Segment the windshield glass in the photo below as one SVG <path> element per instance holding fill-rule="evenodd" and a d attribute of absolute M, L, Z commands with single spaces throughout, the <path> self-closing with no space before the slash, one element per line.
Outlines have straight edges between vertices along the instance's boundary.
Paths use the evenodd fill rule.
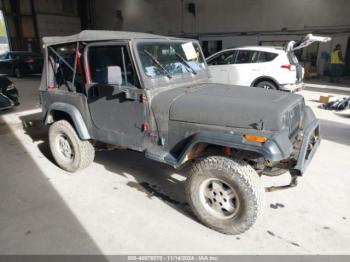
<path fill-rule="evenodd" d="M 137 45 L 137 47 L 143 69 L 146 75 L 150 77 L 154 77 L 162 75 L 168 76 L 170 78 L 173 76 L 186 73 L 195 74 L 206 69 L 206 65 L 199 46 L 197 43 L 189 42 L 149 42 L 147 43 L 141 43 Z"/>

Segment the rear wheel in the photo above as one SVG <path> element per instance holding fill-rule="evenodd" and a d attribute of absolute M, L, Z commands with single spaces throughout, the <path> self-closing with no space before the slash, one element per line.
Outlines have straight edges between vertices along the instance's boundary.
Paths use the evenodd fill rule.
<path fill-rule="evenodd" d="M 69 172 L 75 172 L 88 166 L 93 162 L 95 154 L 94 146 L 88 141 L 83 141 L 79 138 L 71 124 L 65 120 L 61 120 L 54 123 L 50 126 L 49 133 L 49 142 L 51 151 L 54 158 L 58 165 L 63 169 Z"/>
<path fill-rule="evenodd" d="M 258 175 L 255 170 L 244 161 L 230 159 L 226 157 L 218 156 L 211 156 L 201 160 L 194 164 L 187 180 L 186 191 L 186 195 L 194 213 L 202 223 L 215 230 L 225 234 L 239 234 L 244 232 L 253 226 L 259 215 L 263 206 L 264 191 Z"/>
<path fill-rule="evenodd" d="M 268 90 L 278 90 L 277 86 L 272 82 L 270 81 L 262 81 L 258 83 L 257 82 L 256 87 L 262 88 Z"/>

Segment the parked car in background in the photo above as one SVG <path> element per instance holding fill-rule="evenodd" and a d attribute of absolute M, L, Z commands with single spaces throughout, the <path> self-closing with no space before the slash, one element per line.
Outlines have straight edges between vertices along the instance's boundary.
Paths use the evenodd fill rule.
<path fill-rule="evenodd" d="M 207 58 L 207 62 L 211 73 L 213 82 L 219 83 L 266 88 L 264 89 L 284 90 L 293 92 L 303 88 L 304 69 L 293 52 L 295 51 L 304 48 L 315 42 L 326 42 L 331 39 L 328 37 L 320 37 L 309 34 L 302 40 L 298 42 L 290 41 L 286 48 L 280 47 L 274 47 L 254 46 L 229 49 L 221 51 Z"/>
<path fill-rule="evenodd" d="M 15 106 L 19 105 L 18 92 L 14 85 L 8 78 L 4 77 L 0 77 L 0 110 L 4 110 L 9 109 Z"/>
<path fill-rule="evenodd" d="M 41 54 L 36 53 L 32 52 L 20 51 L 10 51 L 0 55 L 0 74 L 12 75 L 18 78 L 20 78 L 25 75 L 32 74 L 37 74 L 42 72 L 43 64 L 43 59 Z"/>

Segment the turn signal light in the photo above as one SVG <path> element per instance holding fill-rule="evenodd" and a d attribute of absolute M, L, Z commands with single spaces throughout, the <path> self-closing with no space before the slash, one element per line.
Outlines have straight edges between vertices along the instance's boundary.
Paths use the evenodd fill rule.
<path fill-rule="evenodd" d="M 267 139 L 266 137 L 258 136 L 250 135 L 246 134 L 245 136 L 244 134 L 244 137 L 246 140 L 255 142 L 264 143 L 268 140 Z"/>

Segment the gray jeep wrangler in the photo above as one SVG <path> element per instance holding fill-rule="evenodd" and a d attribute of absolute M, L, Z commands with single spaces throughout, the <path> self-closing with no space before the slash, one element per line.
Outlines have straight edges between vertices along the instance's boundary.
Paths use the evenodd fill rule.
<path fill-rule="evenodd" d="M 73 172 L 84 168 L 93 162 L 96 149 L 119 148 L 143 152 L 147 158 L 170 165 L 187 173 L 186 195 L 193 212 L 202 223 L 213 229 L 226 234 L 238 234 L 246 231 L 254 224 L 263 206 L 264 191 L 271 191 L 295 186 L 297 177 L 301 176 L 313 156 L 320 141 L 318 121 L 310 108 L 306 106 L 302 96 L 283 92 L 211 83 L 206 64 L 198 41 L 140 33 L 104 31 L 84 31 L 79 34 L 65 37 L 44 37 L 45 63 L 40 92 L 44 122 L 49 126 L 49 142 L 52 153 L 57 164 L 66 171 Z M 261 175 L 276 176 L 288 171 L 291 176 L 291 184 L 278 187 L 264 188 L 260 180 Z"/>

